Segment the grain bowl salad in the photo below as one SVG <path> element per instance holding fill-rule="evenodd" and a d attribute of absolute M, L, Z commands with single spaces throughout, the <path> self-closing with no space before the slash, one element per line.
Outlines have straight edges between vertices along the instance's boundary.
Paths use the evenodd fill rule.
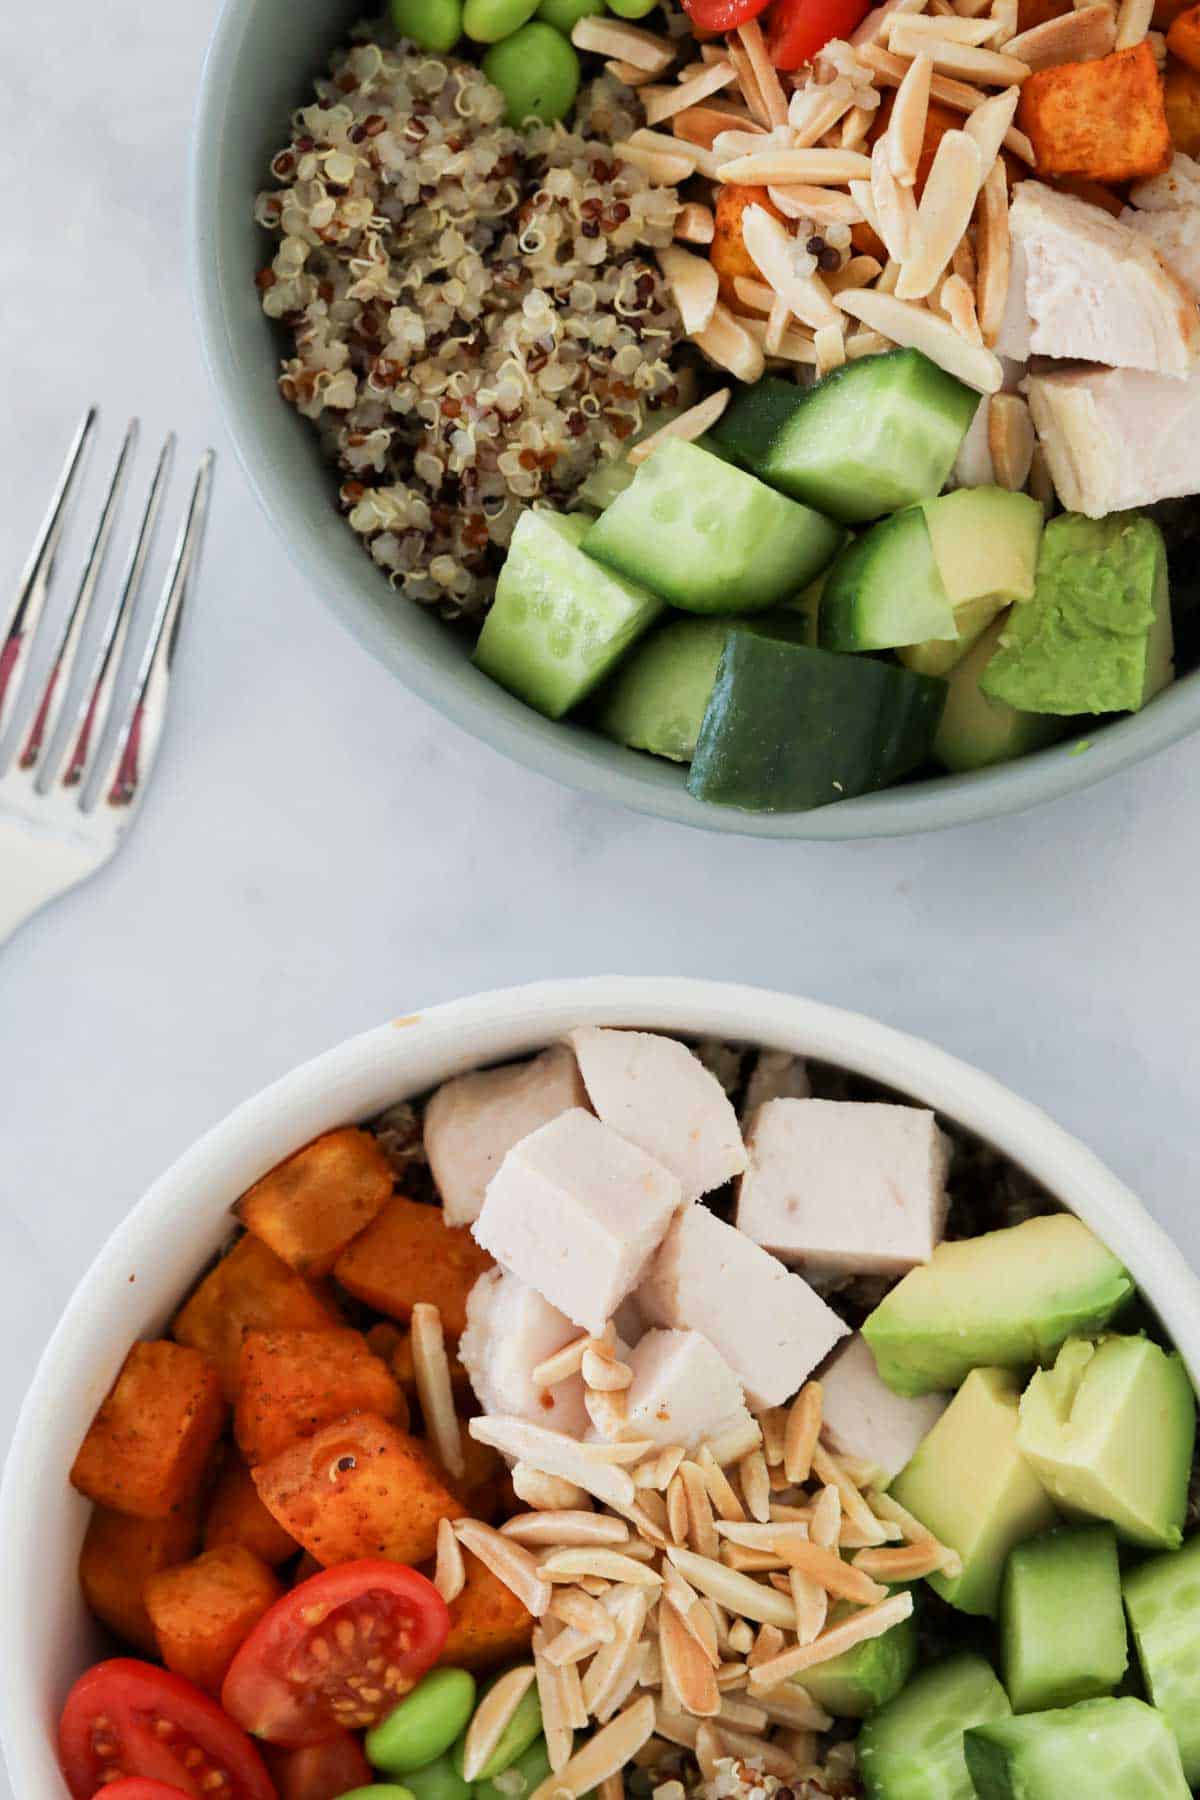
<path fill-rule="evenodd" d="M 463 1075 L 372 1122 L 327 1132 L 266 1174 L 236 1204 L 237 1236 L 182 1301 L 162 1339 L 135 1344 L 80 1447 L 69 1479 L 94 1504 L 79 1567 L 85 1601 L 116 1644 L 67 1697 L 60 1730 L 62 1769 L 73 1800 L 340 1800 L 1064 1800 L 1185 1800 L 1200 1776 L 1200 1538 L 1190 1500 L 1197 1407 L 1186 1370 L 1115 1255 L 1027 1176 L 949 1121 L 844 1072 L 747 1046 L 585 1026 L 526 1061 Z"/>

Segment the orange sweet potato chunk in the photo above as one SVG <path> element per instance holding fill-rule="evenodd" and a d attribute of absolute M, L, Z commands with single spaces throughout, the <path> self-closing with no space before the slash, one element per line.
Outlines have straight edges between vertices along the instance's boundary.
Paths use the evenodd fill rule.
<path fill-rule="evenodd" d="M 160 1520 L 142 1520 L 104 1508 L 94 1509 L 80 1555 L 79 1578 L 85 1601 L 92 1613 L 125 1644 L 153 1657 L 158 1654 L 157 1639 L 143 1600 L 146 1583 L 153 1576 L 190 1558 L 197 1547 L 198 1525 L 194 1509 L 187 1509 Z"/>
<path fill-rule="evenodd" d="M 231 1455 L 214 1488 L 205 1519 L 203 1539 L 205 1550 L 237 1545 L 247 1550 L 268 1566 L 278 1566 L 297 1553 L 299 1545 L 273 1518 L 259 1497 L 248 1468 Z"/>
<path fill-rule="evenodd" d="M 1179 15 L 1172 24 L 1167 35 L 1168 49 L 1185 64 L 1194 70 L 1200 71 L 1200 3 L 1190 7 Z"/>
<path fill-rule="evenodd" d="M 448 1488 L 423 1444 L 382 1417 L 361 1413 L 329 1425 L 252 1471 L 255 1485 L 270 1513 L 324 1567 L 363 1557 L 384 1557 L 415 1565 L 433 1556 L 439 1520 L 464 1516 L 465 1507 Z"/>
<path fill-rule="evenodd" d="M 145 1604 L 157 1638 L 160 1655 L 167 1667 L 213 1695 L 219 1695 L 221 1684 L 236 1651 L 268 1609 L 283 1594 L 283 1587 L 269 1567 L 241 1546 L 228 1545 L 205 1552 L 195 1560 L 152 1576 L 144 1587 Z"/>
<path fill-rule="evenodd" d="M 1156 175 L 1170 166 L 1172 147 L 1161 80 L 1150 44 L 1144 41 L 1132 48 L 1087 62 L 1067 64 L 1034 72 L 1022 87 L 1017 123 L 1032 140 L 1040 176 L 1073 176 L 1108 185 Z"/>
<path fill-rule="evenodd" d="M 761 282 L 763 278 L 745 246 L 742 228 L 742 215 L 750 204 L 759 205 L 775 218 L 782 219 L 783 215 L 771 200 L 765 187 L 728 183 L 718 187 L 714 212 L 714 237 L 709 249 L 709 258 L 719 277 L 720 295 L 725 304 L 741 312 L 747 310 L 737 298 L 733 282 L 739 277 Z"/>
<path fill-rule="evenodd" d="M 1164 99 L 1172 143 L 1175 149 L 1190 156 L 1200 156 L 1200 73 L 1169 56 L 1164 82 Z"/>
<path fill-rule="evenodd" d="M 327 1275 L 348 1243 L 374 1219 L 391 1196 L 394 1183 L 392 1168 L 374 1136 L 363 1130 L 347 1128 L 325 1134 L 267 1173 L 240 1201 L 235 1210 L 245 1226 L 298 1273 L 315 1277 Z"/>
<path fill-rule="evenodd" d="M 393 1318 L 408 1319 L 417 1302 L 438 1305 L 447 1336 L 456 1339 L 466 1326 L 466 1299 L 479 1276 L 492 1266 L 492 1259 L 474 1240 L 468 1228 L 447 1227 L 441 1209 L 396 1195 L 369 1228 L 351 1243 L 335 1265 L 335 1277 L 351 1295 Z"/>
<path fill-rule="evenodd" d="M 463 1551 L 467 1577 L 462 1593 L 450 1605 L 450 1632 L 439 1661 L 446 1665 L 482 1671 L 528 1653 L 535 1621 L 519 1599 L 471 1553 Z"/>
<path fill-rule="evenodd" d="M 253 1235 L 244 1235 L 200 1283 L 176 1318 L 173 1329 L 174 1338 L 203 1352 L 217 1368 L 228 1400 L 236 1400 L 242 1339 L 247 1328 L 316 1329 L 337 1326 L 342 1322 L 334 1306 Z"/>
<path fill-rule="evenodd" d="M 312 1436 L 318 1427 L 356 1412 L 372 1412 L 407 1426 L 407 1405 L 403 1391 L 384 1362 L 371 1353 L 362 1334 L 347 1327 L 320 1331 L 248 1331 L 242 1343 L 238 1397 L 235 1408 L 235 1437 L 249 1466 L 268 1461 L 299 1440 Z"/>
<path fill-rule="evenodd" d="M 98 1504 L 142 1518 L 164 1518 L 195 1497 L 224 1424 L 226 1410 L 216 1369 L 197 1350 L 164 1340 L 135 1343 L 80 1448 L 70 1478 L 75 1487 Z"/>

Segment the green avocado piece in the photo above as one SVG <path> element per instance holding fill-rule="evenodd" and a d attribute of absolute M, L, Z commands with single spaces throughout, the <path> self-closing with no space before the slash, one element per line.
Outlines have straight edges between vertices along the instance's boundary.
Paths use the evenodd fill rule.
<path fill-rule="evenodd" d="M 814 1701 L 836 1717 L 863 1718 L 901 1693 L 918 1660 L 918 1630 L 915 1612 L 879 1636 L 861 1642 L 840 1655 L 804 1671 L 801 1684 Z M 852 1608 L 838 1608 L 831 1616 L 831 1624 L 851 1614 Z"/>
<path fill-rule="evenodd" d="M 1015 1713 L 1036 1712 L 1110 1694 L 1119 1686 L 1129 1662 L 1115 1531 L 1106 1524 L 1059 1530 L 1018 1545 L 1009 1556 L 1001 1591 L 1001 1622 L 1005 1684 Z"/>
<path fill-rule="evenodd" d="M 1118 1260 L 1082 1222 L 1070 1214 L 1051 1214 L 974 1238 L 940 1244 L 929 1263 L 910 1271 L 871 1314 L 862 1328 L 884 1381 L 898 1393 L 911 1395 L 955 1389 L 973 1367 L 989 1365 L 1022 1370 L 1051 1361 L 1071 1334 L 1101 1330 L 1133 1292 L 1133 1281 Z"/>
<path fill-rule="evenodd" d="M 973 1369 L 944 1413 L 891 1486 L 892 1495 L 941 1541 L 959 1553 L 963 1569 L 956 1578 L 938 1572 L 929 1582 L 953 1607 L 970 1614 L 995 1615 L 1005 1563 L 1012 1546 L 1049 1529 L 1057 1520 L 1054 1506 L 1017 1447 L 1019 1386 L 1013 1374 L 1002 1368 Z"/>
<path fill-rule="evenodd" d="M 1013 602 L 1032 599 L 1044 516 L 1040 504 L 1027 495 L 992 486 L 957 491 L 921 503 L 935 558 L 953 613 L 958 638 L 949 642 L 936 638 L 897 650 L 901 661 L 918 672 L 943 676 L 956 668 L 1000 613 Z"/>
<path fill-rule="evenodd" d="M 970 1728 L 965 1735 L 966 1758 L 979 1800 L 1062 1800 L 1071 1795 L 1087 1796 L 1087 1800 L 1191 1800 L 1176 1744 L 1162 1716 L 1140 1699 L 1124 1697 L 1089 1700 L 1067 1708 L 1000 1720 Z"/>
<path fill-rule="evenodd" d="M 1165 543 L 1157 525 L 1142 515 L 1123 513 L 1096 520 L 1069 513 L 1051 521 L 1044 530 L 1033 599 L 1012 609 L 998 649 L 982 679 L 983 692 L 1018 709 L 1064 715 L 1138 710 L 1171 679 L 1173 650 Z"/>
<path fill-rule="evenodd" d="M 1074 1338 L 1064 1345 L 1053 1368 L 1035 1374 L 1020 1404 L 1019 1448 L 1058 1504 L 1068 1512 L 1110 1520 L 1124 1541 L 1154 1549 L 1175 1549 L 1181 1544 L 1196 1431 L 1196 1401 L 1182 1359 L 1143 1336 L 1107 1336 L 1096 1342 Z"/>
<path fill-rule="evenodd" d="M 975 1800 L 975 1789 L 966 1766 L 963 1735 L 967 1728 L 1010 1715 L 1011 1708 L 1006 1694 L 990 1665 L 976 1653 L 963 1652 L 918 1673 L 898 1695 L 865 1722 L 856 1744 L 858 1761 L 868 1800 Z"/>
<path fill-rule="evenodd" d="M 934 755 L 949 772 L 956 773 L 989 767 L 1048 746 L 1059 739 L 1069 727 L 1063 719 L 1048 714 L 1021 711 L 985 695 L 980 681 L 997 649 L 1006 622 L 1002 618 L 988 625 L 950 674 L 946 704 L 934 743 Z M 946 648 L 936 643 L 918 648 L 932 652 Z M 988 607 L 991 602 L 971 602 L 962 612 L 974 607 Z M 961 634 L 965 631 L 959 613 Z"/>
<path fill-rule="evenodd" d="M 1147 1692 L 1172 1729 L 1179 1744 L 1186 1778 L 1193 1786 L 1200 1785 L 1200 1538 L 1193 1538 L 1178 1552 L 1165 1554 L 1148 1561 L 1125 1577 L 1124 1591 L 1125 1604 Z"/>

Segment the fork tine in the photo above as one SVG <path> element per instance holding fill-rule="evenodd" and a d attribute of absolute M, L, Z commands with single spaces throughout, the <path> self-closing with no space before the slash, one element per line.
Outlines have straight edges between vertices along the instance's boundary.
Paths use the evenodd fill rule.
<path fill-rule="evenodd" d="M 122 729 L 102 791 L 105 805 L 129 809 L 137 802 L 152 768 L 162 734 L 167 694 L 183 605 L 198 560 L 207 519 L 215 456 L 211 449 L 202 458 L 171 563 L 137 673 L 129 711 Z"/>
<path fill-rule="evenodd" d="M 81 785 L 92 750 L 103 737 L 122 653 L 149 558 L 174 455 L 175 439 L 173 434 L 166 439 L 158 461 L 147 504 L 125 570 L 118 598 L 107 620 L 83 691 L 70 737 L 60 765 L 61 781 L 65 789 Z"/>
<path fill-rule="evenodd" d="M 17 763 L 21 770 L 32 770 L 53 739 L 63 703 L 69 691 L 75 660 L 105 562 L 120 508 L 132 453 L 140 430 L 136 419 L 129 425 L 89 551 L 77 593 L 54 655 L 43 692 Z"/>
<path fill-rule="evenodd" d="M 0 736 L 9 724 L 26 669 L 33 641 L 52 578 L 55 559 L 64 528 L 72 495 L 98 420 L 98 408 L 89 408 L 76 432 L 47 513 L 43 521 L 0 637 Z"/>

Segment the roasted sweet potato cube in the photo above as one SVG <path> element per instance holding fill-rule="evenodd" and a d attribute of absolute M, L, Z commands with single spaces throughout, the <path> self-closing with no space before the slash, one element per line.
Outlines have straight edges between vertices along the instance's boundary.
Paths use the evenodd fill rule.
<path fill-rule="evenodd" d="M 235 1210 L 245 1226 L 297 1272 L 314 1277 L 328 1275 L 344 1247 L 374 1219 L 393 1193 L 393 1171 L 377 1140 L 367 1131 L 349 1128 L 326 1133 L 270 1171 L 242 1197 Z"/>
<path fill-rule="evenodd" d="M 1195 157 L 1200 155 L 1200 73 L 1169 56 L 1164 81 L 1164 101 L 1173 147 L 1184 154 Z"/>
<path fill-rule="evenodd" d="M 196 1350 L 167 1340 L 136 1343 L 94 1419 L 70 1472 L 73 1485 L 98 1504 L 142 1518 L 164 1518 L 195 1497 L 224 1423 L 226 1410 L 216 1369 Z"/>
<path fill-rule="evenodd" d="M 1152 22 L 1154 29 L 1166 33 L 1180 13 L 1186 10 L 1193 0 L 1157 0 L 1154 8 Z"/>
<path fill-rule="evenodd" d="M 1200 70 L 1200 4 L 1191 6 L 1180 14 L 1171 25 L 1167 37 L 1168 50 L 1193 70 Z"/>
<path fill-rule="evenodd" d="M 929 103 L 913 192 L 917 199 L 921 198 L 943 136 L 950 130 L 962 130 L 963 114 L 935 100 Z M 886 263 L 888 253 L 870 226 L 854 226 L 851 231 L 855 250 L 865 249 Z M 872 145 L 889 127 L 895 101 L 895 91 L 888 91 L 882 100 L 868 136 Z M 1011 189 L 1014 180 L 1025 178 L 1029 171 L 1008 151 L 1002 151 Z M 859 243 L 859 235 L 865 232 L 870 242 Z"/>
<path fill-rule="evenodd" d="M 465 1508 L 445 1484 L 425 1446 L 383 1418 L 361 1413 L 329 1425 L 252 1471 L 259 1495 L 277 1521 L 325 1567 L 362 1557 L 383 1557 L 416 1565 L 434 1554 L 438 1520 L 464 1516 Z"/>
<path fill-rule="evenodd" d="M 1060 192 L 1068 193 L 1102 209 L 1115 218 L 1119 218 L 1126 207 L 1123 199 L 1111 189 L 1096 182 L 1079 177 L 1055 177 L 1049 184 Z"/>
<path fill-rule="evenodd" d="M 92 1513 L 80 1556 L 79 1575 L 83 1595 L 91 1612 L 127 1645 L 153 1657 L 159 1653 L 155 1633 L 144 1603 L 144 1588 L 149 1578 L 193 1556 L 197 1545 L 198 1523 L 195 1509 L 185 1509 L 164 1519 L 142 1520 L 98 1506 Z"/>
<path fill-rule="evenodd" d="M 508 1487 L 508 1470 L 503 1460 L 495 1451 L 471 1438 L 464 1428 L 462 1435 L 462 1446 L 466 1468 L 463 1477 L 453 1476 L 438 1463 L 439 1469 L 446 1484 L 458 1497 L 471 1517 L 489 1522 L 497 1516 Z"/>
<path fill-rule="evenodd" d="M 411 1334 L 389 1323 L 381 1323 L 371 1327 L 367 1334 L 367 1342 L 372 1351 L 386 1362 L 402 1388 L 411 1407 L 416 1403 L 415 1362 Z M 473 1390 L 467 1371 L 448 1343 L 447 1348 L 450 1365 L 451 1379 L 455 1394 L 472 1402 L 473 1411 Z"/>
<path fill-rule="evenodd" d="M 269 1566 L 278 1566 L 297 1553 L 300 1547 L 269 1513 L 259 1497 L 248 1468 L 231 1454 L 215 1486 L 205 1518 L 203 1539 L 205 1550 L 233 1545 L 243 1547 Z"/>
<path fill-rule="evenodd" d="M 440 1208 L 398 1196 L 392 1199 L 369 1228 L 351 1243 L 335 1265 L 335 1277 L 350 1294 L 393 1318 L 408 1319 L 415 1304 L 422 1302 L 438 1305 L 447 1337 L 458 1338 L 466 1324 L 466 1299 L 479 1276 L 492 1266 L 492 1258 L 477 1245 L 468 1228 L 448 1228 Z"/>
<path fill-rule="evenodd" d="M 204 1352 L 218 1369 L 227 1399 L 236 1400 L 242 1339 L 247 1328 L 320 1329 L 343 1323 L 334 1306 L 253 1235 L 244 1235 L 200 1283 L 175 1319 L 173 1337 Z"/>
<path fill-rule="evenodd" d="M 1017 123 L 1033 141 L 1040 176 L 1074 176 L 1109 185 L 1163 173 L 1171 161 L 1172 149 L 1161 78 L 1150 46 L 1145 40 L 1134 47 L 1083 63 L 1067 64 L 1034 72 L 1022 87 Z"/>
<path fill-rule="evenodd" d="M 763 278 L 745 246 L 742 228 L 742 213 L 752 204 L 760 206 L 775 218 L 782 219 L 783 215 L 771 200 L 765 187 L 729 183 L 718 186 L 714 212 L 714 237 L 709 249 L 709 258 L 719 277 L 721 300 L 743 314 L 747 309 L 737 298 L 734 286 L 735 278 L 742 277 L 761 282 Z"/>
<path fill-rule="evenodd" d="M 248 1331 L 242 1343 L 238 1399 L 235 1408 L 235 1437 L 249 1466 L 268 1461 L 300 1439 L 311 1437 L 318 1427 L 356 1412 L 370 1412 L 408 1426 L 408 1411 L 404 1393 L 385 1363 L 370 1351 L 362 1334 L 347 1327 L 320 1331 Z"/>
<path fill-rule="evenodd" d="M 234 1544 L 207 1551 L 194 1560 L 152 1576 L 145 1584 L 145 1603 L 165 1666 L 217 1696 L 232 1658 L 249 1633 L 284 1590 L 274 1573 L 248 1550 Z"/>
<path fill-rule="evenodd" d="M 472 1554 L 464 1551 L 467 1579 L 461 1595 L 449 1605 L 450 1633 L 439 1660 L 442 1664 L 478 1670 L 487 1669 L 528 1653 L 534 1620 L 520 1600 Z"/>

